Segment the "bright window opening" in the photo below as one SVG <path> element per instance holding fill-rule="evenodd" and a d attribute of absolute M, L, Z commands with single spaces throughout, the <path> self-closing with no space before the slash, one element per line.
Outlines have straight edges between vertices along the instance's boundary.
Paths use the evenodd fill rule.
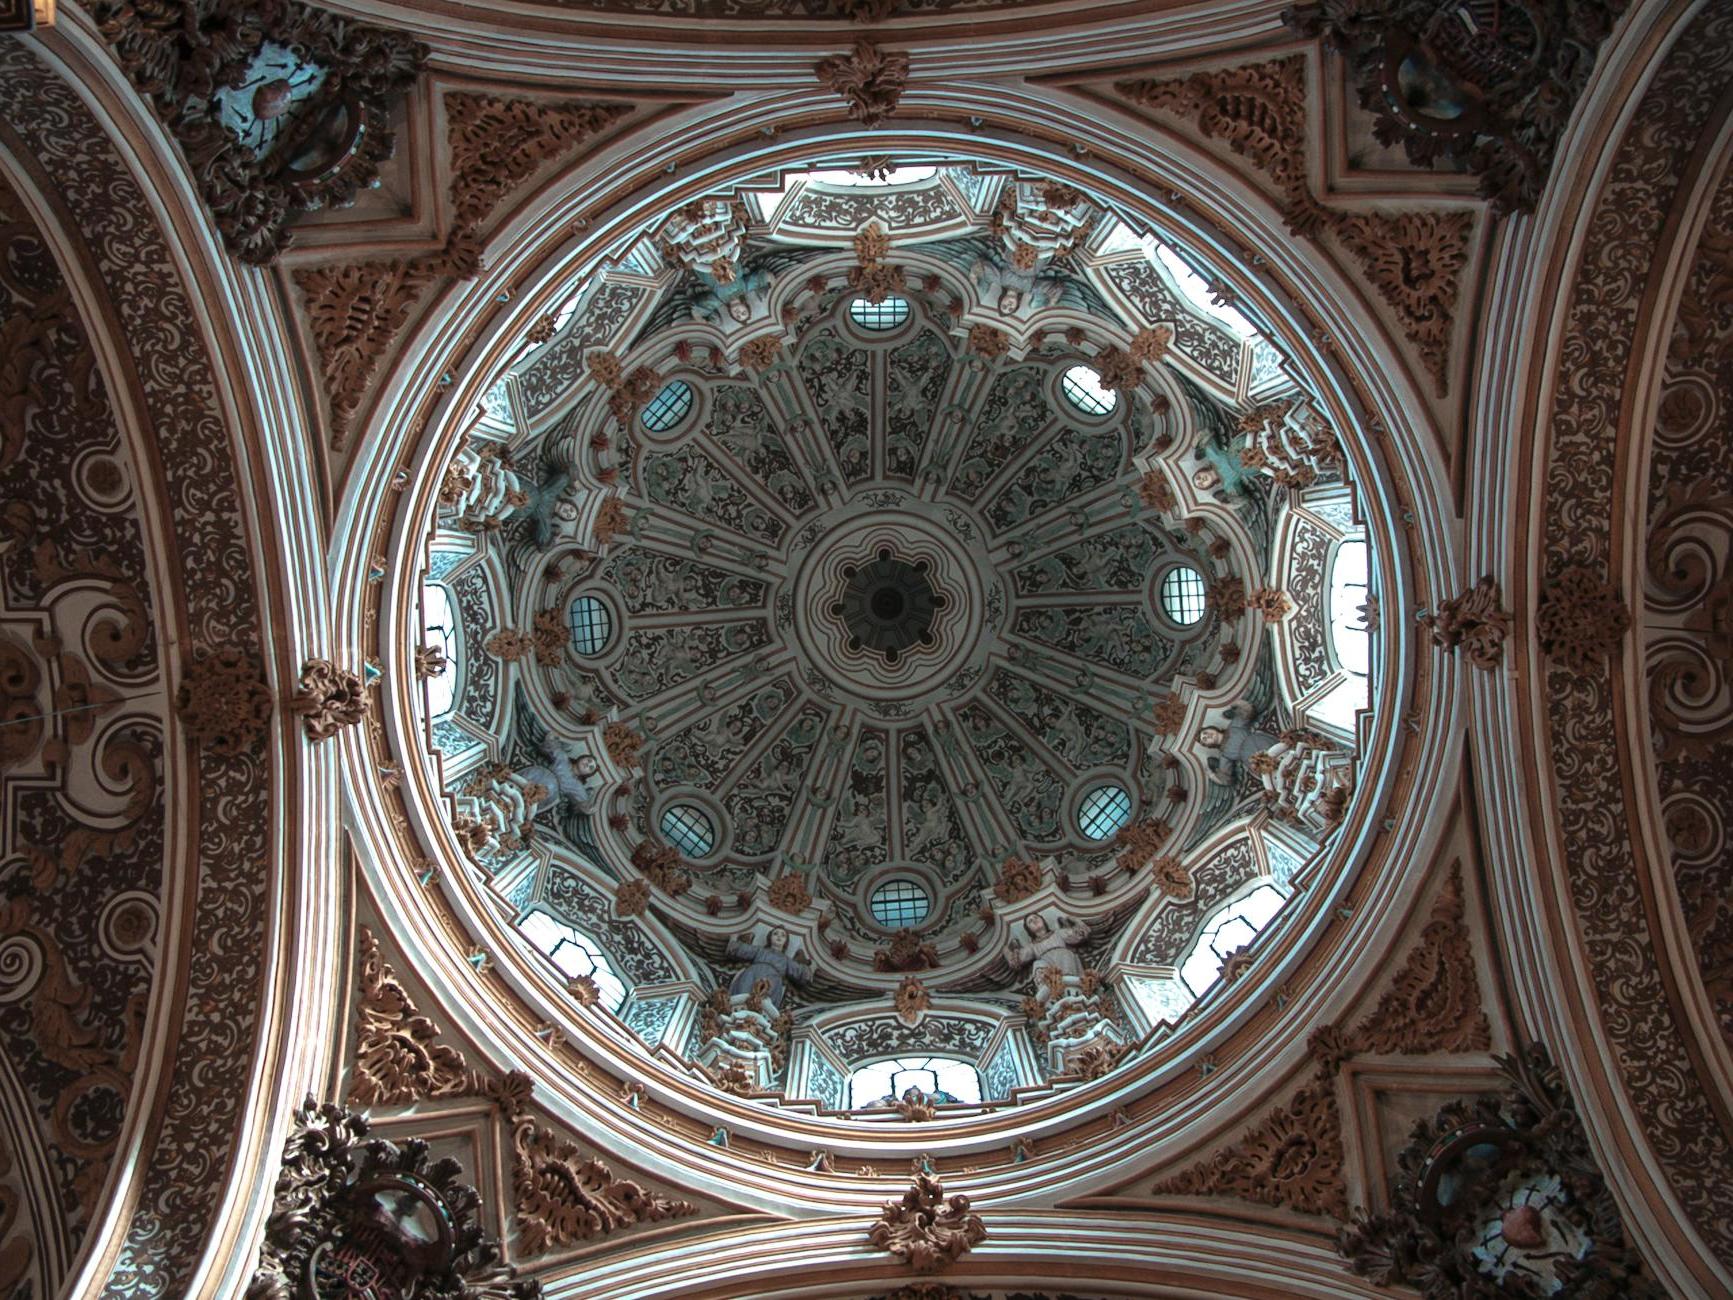
<path fill-rule="evenodd" d="M 687 859 L 700 859 L 706 857 L 713 851 L 716 841 L 715 825 L 709 815 L 698 805 L 680 803 L 671 805 L 663 812 L 659 825 L 662 836 Z"/>
<path fill-rule="evenodd" d="M 978 1104 L 982 1100 L 979 1074 L 975 1067 L 963 1061 L 942 1057 L 910 1057 L 876 1062 L 856 1068 L 850 1075 L 850 1106 L 857 1109 L 893 1103 L 911 1086 L 944 1102 Z"/>
<path fill-rule="evenodd" d="M 1365 541 L 1353 540 L 1341 543 L 1336 551 L 1331 568 L 1329 587 L 1331 641 L 1339 664 L 1347 672 L 1363 677 L 1368 673 L 1369 649 L 1369 631 L 1367 621 L 1368 581 L 1368 551 Z"/>
<path fill-rule="evenodd" d="M 653 433 L 665 432 L 678 426 L 693 408 L 694 398 L 692 387 L 683 381 L 676 379 L 663 386 L 645 407 L 639 418 L 645 429 Z"/>
<path fill-rule="evenodd" d="M 930 912 L 932 900 L 926 889 L 917 882 L 906 878 L 898 878 L 883 883 L 874 890 L 870 899 L 870 908 L 875 919 L 888 929 L 901 929 L 915 926 L 925 919 Z"/>
<path fill-rule="evenodd" d="M 1215 302 L 1205 278 L 1196 271 L 1173 249 L 1165 245 L 1156 244 L 1156 257 L 1171 276 L 1182 294 L 1199 312 L 1220 322 L 1243 339 L 1258 334 L 1257 328 L 1236 309 Z"/>
<path fill-rule="evenodd" d="M 886 172 L 868 173 L 851 169 L 830 169 L 810 171 L 798 178 L 828 185 L 855 188 L 885 188 L 924 181 L 934 176 L 939 169 L 935 166 L 893 167 Z"/>
<path fill-rule="evenodd" d="M 458 674 L 458 622 L 447 588 L 438 583 L 425 583 L 423 589 L 422 609 L 423 625 L 423 645 L 443 651 L 446 667 L 442 673 L 425 679 L 429 717 L 436 719 L 450 713 L 454 703 Z"/>
<path fill-rule="evenodd" d="M 911 305 L 904 297 L 888 296 L 876 304 L 865 298 L 855 298 L 849 305 L 850 318 L 861 328 L 872 331 L 887 331 L 901 325 L 910 315 Z"/>
<path fill-rule="evenodd" d="M 608 605 L 597 597 L 585 595 L 575 599 L 570 607 L 569 621 L 574 649 L 579 655 L 592 656 L 600 654 L 608 646 L 613 630 L 613 617 Z"/>
<path fill-rule="evenodd" d="M 593 940 L 576 929 L 557 920 L 546 912 L 533 911 L 519 923 L 519 929 L 538 949 L 548 956 L 568 979 L 587 976 L 595 982 L 601 995 L 601 1006 L 616 1012 L 625 1000 L 626 988 L 607 957 Z"/>
<path fill-rule="evenodd" d="M 1062 377 L 1062 391 L 1069 402 L 1080 411 L 1088 415 L 1099 416 L 1109 414 L 1117 406 L 1118 394 L 1102 386 L 1100 373 L 1090 366 L 1079 364 L 1068 369 Z"/>
<path fill-rule="evenodd" d="M 1163 611 L 1170 620 L 1181 626 L 1193 626 L 1204 617 L 1206 603 L 1206 590 L 1202 575 L 1195 569 L 1185 565 L 1178 565 L 1168 570 L 1163 577 L 1160 590 L 1160 600 Z"/>
<path fill-rule="evenodd" d="M 1179 968 L 1179 977 L 1194 996 L 1200 996 L 1219 978 L 1222 966 L 1228 956 L 1251 942 L 1283 905 L 1285 898 L 1281 890 L 1270 884 L 1263 884 L 1216 913 L 1206 925 L 1195 946 Z"/>
<path fill-rule="evenodd" d="M 1106 840 L 1116 834 L 1131 819 L 1132 801 L 1129 792 L 1117 785 L 1105 784 L 1091 789 L 1084 797 L 1079 807 L 1078 816 L 1079 829 L 1086 838 L 1098 841 Z"/>

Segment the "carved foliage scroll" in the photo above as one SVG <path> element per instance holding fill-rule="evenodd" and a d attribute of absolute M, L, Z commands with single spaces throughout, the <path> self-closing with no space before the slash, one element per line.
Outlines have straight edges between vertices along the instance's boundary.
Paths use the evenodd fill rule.
<path fill-rule="evenodd" d="M 478 1089 L 478 1076 L 468 1068 L 461 1052 L 437 1041 L 438 1029 L 427 1017 L 420 1015 L 382 955 L 373 932 L 363 925 L 359 931 L 358 1047 L 349 1090 L 350 1101 L 360 1105 L 403 1105 L 431 1097 L 471 1095 Z"/>

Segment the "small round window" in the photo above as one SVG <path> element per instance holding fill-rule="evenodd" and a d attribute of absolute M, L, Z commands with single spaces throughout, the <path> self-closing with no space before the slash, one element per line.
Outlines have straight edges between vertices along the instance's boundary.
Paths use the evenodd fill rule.
<path fill-rule="evenodd" d="M 678 803 L 669 806 L 662 814 L 659 825 L 662 836 L 687 859 L 700 859 L 709 855 L 715 847 L 716 835 L 714 823 L 704 809 L 692 804 Z"/>
<path fill-rule="evenodd" d="M 690 385 L 677 378 L 664 385 L 644 408 L 640 420 L 645 429 L 653 433 L 665 432 L 677 426 L 691 410 L 694 402 L 694 394 Z"/>
<path fill-rule="evenodd" d="M 1117 394 L 1102 385 L 1100 373 L 1090 366 L 1079 364 L 1071 367 L 1062 375 L 1061 386 L 1066 399 L 1078 410 L 1089 416 L 1103 416 L 1114 410 L 1118 400 Z"/>
<path fill-rule="evenodd" d="M 880 925 L 892 930 L 909 928 L 919 924 L 927 917 L 931 909 L 932 899 L 924 887 L 914 880 L 899 877 L 879 885 L 870 896 L 870 907 L 873 915 Z"/>
<path fill-rule="evenodd" d="M 887 331 L 895 328 L 908 319 L 911 309 L 909 301 L 898 296 L 888 296 L 878 302 L 873 302 L 866 298 L 856 298 L 850 303 L 849 312 L 852 320 L 863 329 L 874 331 Z"/>
<path fill-rule="evenodd" d="M 611 638 L 613 629 L 613 616 L 608 606 L 596 596 L 583 595 L 574 600 L 570 608 L 569 621 L 574 649 L 579 655 L 594 656 L 605 650 Z"/>
<path fill-rule="evenodd" d="M 1078 827 L 1086 838 L 1098 841 L 1106 840 L 1116 834 L 1131 819 L 1132 801 L 1129 792 L 1117 785 L 1104 784 L 1093 788 L 1084 797 L 1078 810 Z"/>
<path fill-rule="evenodd" d="M 1163 612 L 1176 624 L 1189 627 L 1203 618 L 1206 604 L 1206 590 L 1202 575 L 1195 569 L 1182 564 L 1168 570 L 1163 577 L 1160 590 L 1160 599 Z"/>

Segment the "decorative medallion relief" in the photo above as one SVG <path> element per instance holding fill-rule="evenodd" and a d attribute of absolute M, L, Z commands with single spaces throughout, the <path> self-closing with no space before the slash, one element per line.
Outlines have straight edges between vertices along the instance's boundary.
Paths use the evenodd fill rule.
<path fill-rule="evenodd" d="M 528 1076 L 514 1070 L 498 1080 L 469 1068 L 461 1051 L 443 1042 L 435 1023 L 419 1014 L 382 954 L 375 936 L 365 925 L 358 930 L 357 1050 L 350 1077 L 350 1101 L 370 1105 L 411 1105 L 428 1099 L 482 1097 L 492 1102 L 508 1132 L 517 1253 L 530 1258 L 633 1225 L 698 1213 L 697 1205 L 661 1195 L 632 1180 L 618 1177 L 610 1168 L 540 1122 L 530 1108 L 533 1085 Z"/>
<path fill-rule="evenodd" d="M 99 25 L 116 56 L 178 143 L 230 252 L 247 262 L 269 264 L 290 244 L 289 222 L 297 212 L 346 204 L 377 179 L 379 165 L 391 156 L 394 140 L 389 124 L 393 104 L 413 83 L 427 55 L 426 47 L 403 34 L 366 26 L 296 2 L 257 7 L 224 0 L 171 0 L 149 7 L 114 2 L 98 8 Z"/>
<path fill-rule="evenodd" d="M 293 1300 L 309 1294 L 357 1294 L 427 1297 L 431 1300 L 532 1300 L 542 1294 L 539 1281 L 513 1281 L 514 1270 L 502 1262 L 499 1244 L 483 1234 L 480 1195 L 459 1180 L 462 1168 L 454 1159 L 430 1160 L 426 1143 L 413 1139 L 401 1144 L 369 1136 L 368 1116 L 308 1097 L 298 1110 L 285 1147 L 265 1237 L 247 1300 Z"/>
<path fill-rule="evenodd" d="M 1593 70 L 1599 46 L 1626 7 L 1626 0 L 1578 0 L 1562 5 L 1540 0 L 1510 0 L 1494 6 L 1441 6 L 1433 0 L 1350 0 L 1346 3 L 1300 4 L 1283 12 L 1284 22 L 1303 37 L 1316 38 L 1347 57 L 1357 80 L 1361 106 L 1375 115 L 1374 135 L 1382 144 L 1401 144 L 1411 162 L 1418 166 L 1464 168 L 1480 176 L 1480 192 L 1497 213 L 1533 211 L 1550 173 L 1556 145 Z"/>
<path fill-rule="evenodd" d="M 1659 1300 L 1666 1293 L 1648 1276 L 1640 1256 L 1626 1240 L 1618 1207 L 1600 1172 L 1574 1104 L 1545 1048 L 1533 1043 L 1521 1054 L 1494 1058 L 1511 1085 L 1506 1095 L 1452 1103 L 1417 1125 L 1398 1157 L 1387 1213 L 1358 1216 L 1340 1235 L 1337 1246 L 1354 1271 L 1383 1285 L 1413 1286 L 1428 1300 L 1517 1295 L 1554 1295 L 1576 1300 Z"/>

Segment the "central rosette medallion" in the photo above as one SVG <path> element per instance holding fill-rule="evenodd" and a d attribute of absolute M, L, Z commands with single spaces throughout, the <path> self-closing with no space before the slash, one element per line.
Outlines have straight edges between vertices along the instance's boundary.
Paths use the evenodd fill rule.
<path fill-rule="evenodd" d="M 841 617 L 850 634 L 849 650 L 869 649 L 882 655 L 888 665 L 895 665 L 906 651 L 916 647 L 931 647 L 936 641 L 931 627 L 938 612 L 950 602 L 948 596 L 933 589 L 930 564 L 924 559 L 911 563 L 898 558 L 890 547 L 881 548 L 869 564 L 843 566 L 844 585 L 841 597 L 832 607 L 831 614 Z"/>
<path fill-rule="evenodd" d="M 991 627 L 1005 603 L 978 525 L 966 512 L 893 490 L 879 490 L 849 501 L 808 524 L 797 536 L 791 553 L 795 569 L 791 606 L 794 641 L 804 659 L 806 684 L 828 698 L 854 697 L 879 716 L 937 692 L 961 690 L 979 670 L 979 660 L 992 641 Z"/>

